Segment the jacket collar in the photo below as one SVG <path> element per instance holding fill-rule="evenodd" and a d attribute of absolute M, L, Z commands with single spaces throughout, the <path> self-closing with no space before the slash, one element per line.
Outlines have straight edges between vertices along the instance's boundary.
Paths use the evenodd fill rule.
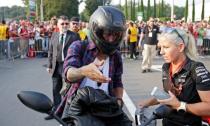
<path fill-rule="evenodd" d="M 192 60 L 188 57 L 186 57 L 186 62 L 181 71 L 183 70 L 187 71 L 190 70 L 191 66 L 191 64 Z M 170 63 L 166 63 L 166 67 L 167 69 L 165 70 L 169 71 Z"/>

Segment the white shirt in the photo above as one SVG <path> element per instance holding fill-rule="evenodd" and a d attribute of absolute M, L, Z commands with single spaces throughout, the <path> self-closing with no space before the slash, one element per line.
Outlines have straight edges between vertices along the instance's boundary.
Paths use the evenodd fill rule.
<path fill-rule="evenodd" d="M 61 41 L 62 34 L 63 34 L 63 40 L 62 45 L 63 43 L 62 48 L 62 61 L 64 61 L 64 55 L 63 51 L 65 43 L 66 35 L 66 31 L 65 33 L 61 33 L 59 35 L 59 44 Z"/>
<path fill-rule="evenodd" d="M 107 95 L 108 93 L 109 95 L 108 84 L 109 83 L 103 83 L 99 86 L 98 86 L 96 81 L 94 81 L 89 78 L 85 77 L 81 83 L 80 88 L 88 86 L 93 88 L 96 89 L 100 89 L 105 91 Z M 103 75 L 107 77 L 109 77 L 109 57 L 107 57 L 103 65 L 104 66 L 99 67 L 99 70 L 102 71 Z"/>

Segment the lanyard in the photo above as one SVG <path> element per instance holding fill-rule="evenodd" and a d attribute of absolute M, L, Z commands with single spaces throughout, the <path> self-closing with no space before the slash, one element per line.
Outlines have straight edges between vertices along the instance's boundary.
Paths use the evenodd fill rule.
<path fill-rule="evenodd" d="M 173 75 L 172 66 L 170 63 L 169 72 L 169 82 L 171 87 L 171 91 L 177 96 L 178 94 L 179 96 L 182 90 L 182 86 L 184 86 L 182 84 L 176 85 L 173 83 L 172 78 L 175 73 L 176 73 L 180 71 L 184 66 L 186 64 L 186 60 L 180 64 Z"/>

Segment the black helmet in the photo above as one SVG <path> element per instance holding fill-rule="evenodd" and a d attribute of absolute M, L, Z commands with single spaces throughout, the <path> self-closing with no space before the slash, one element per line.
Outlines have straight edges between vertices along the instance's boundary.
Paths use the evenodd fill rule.
<path fill-rule="evenodd" d="M 124 36 L 125 30 L 125 17 L 123 13 L 118 9 L 110 6 L 101 6 L 91 15 L 89 23 L 90 27 L 90 36 L 93 41 L 99 49 L 100 50 L 104 53 L 108 55 L 110 55 L 114 53 L 118 48 Z M 110 41 L 105 39 L 104 36 L 104 34 L 109 35 L 107 36 L 112 35 L 114 38 L 111 43 Z"/>

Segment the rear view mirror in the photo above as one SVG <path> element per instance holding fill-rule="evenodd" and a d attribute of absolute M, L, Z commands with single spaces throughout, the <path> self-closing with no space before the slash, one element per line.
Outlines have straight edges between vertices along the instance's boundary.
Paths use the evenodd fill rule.
<path fill-rule="evenodd" d="M 49 114 L 52 109 L 53 105 L 52 101 L 45 95 L 44 94 L 32 91 L 21 91 L 21 92 L 17 94 L 17 96 L 22 103 L 26 106 L 36 111 L 43 113 Z"/>

